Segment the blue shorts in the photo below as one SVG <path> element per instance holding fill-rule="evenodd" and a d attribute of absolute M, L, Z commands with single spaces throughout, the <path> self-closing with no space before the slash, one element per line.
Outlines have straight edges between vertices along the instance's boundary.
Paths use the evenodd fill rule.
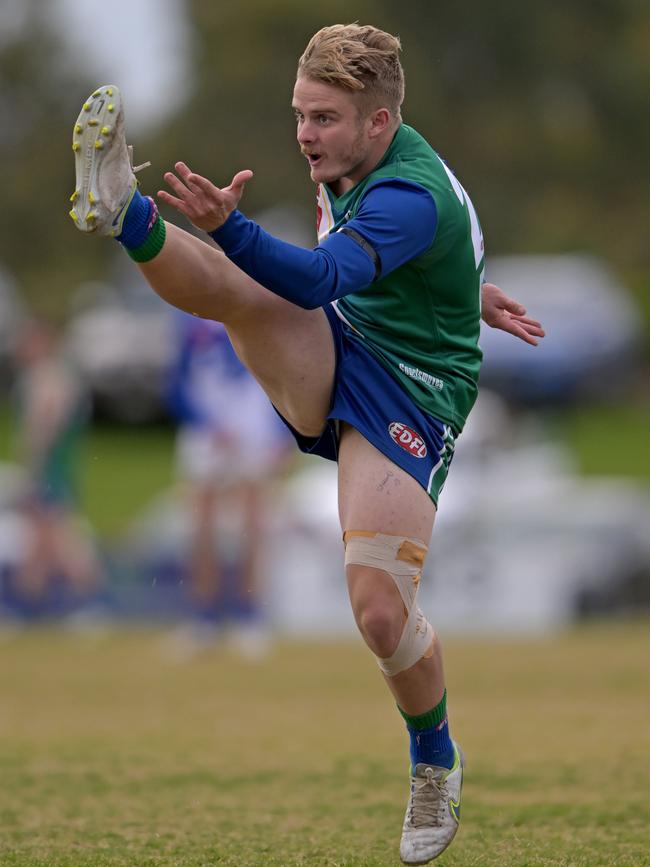
<path fill-rule="evenodd" d="M 363 345 L 362 339 L 355 336 L 349 326 L 340 319 L 330 304 L 324 309 L 330 323 L 336 351 L 336 367 L 332 403 L 326 427 L 319 437 L 308 437 L 299 433 L 283 418 L 294 436 L 301 451 L 338 461 L 339 422 L 346 422 L 355 428 L 377 449 L 416 480 L 429 494 L 436 506 L 454 453 L 456 435 L 451 427 L 421 410 L 384 367 Z"/>

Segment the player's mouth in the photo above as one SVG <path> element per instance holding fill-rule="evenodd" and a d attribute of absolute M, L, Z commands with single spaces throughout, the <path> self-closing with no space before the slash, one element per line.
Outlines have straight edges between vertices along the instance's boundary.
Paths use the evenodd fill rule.
<path fill-rule="evenodd" d="M 313 168 L 320 164 L 323 158 L 323 154 L 309 153 L 304 153 L 307 159 L 311 168 Z"/>

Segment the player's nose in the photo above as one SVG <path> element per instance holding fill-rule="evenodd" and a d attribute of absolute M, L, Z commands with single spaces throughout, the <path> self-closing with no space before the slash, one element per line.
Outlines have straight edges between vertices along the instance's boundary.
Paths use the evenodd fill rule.
<path fill-rule="evenodd" d="M 312 124 L 305 122 L 298 127 L 297 134 L 297 139 L 300 145 L 312 143 L 315 139 L 315 130 Z"/>

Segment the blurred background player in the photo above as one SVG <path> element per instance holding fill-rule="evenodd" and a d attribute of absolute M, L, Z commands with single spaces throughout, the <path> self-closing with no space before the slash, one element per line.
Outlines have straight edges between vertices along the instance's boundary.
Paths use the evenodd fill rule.
<path fill-rule="evenodd" d="M 90 532 L 78 511 L 77 471 L 80 446 L 89 414 L 89 401 L 81 379 L 62 351 L 54 330 L 44 322 L 33 320 L 26 325 L 16 352 L 17 373 L 16 388 L 16 451 L 25 472 L 24 516 L 27 522 L 26 547 L 14 579 L 13 594 L 21 614 L 27 617 L 51 614 L 77 614 L 98 600 L 102 579 L 102 571 Z"/>
<path fill-rule="evenodd" d="M 176 312 L 177 351 L 169 383 L 169 404 L 178 424 L 176 454 L 178 472 L 186 490 L 190 542 L 186 568 L 191 620 L 175 632 L 173 645 L 179 656 L 189 655 L 212 643 L 226 623 L 234 645 L 246 658 L 258 658 L 268 649 L 269 637 L 263 602 L 263 581 L 267 506 L 273 482 L 288 460 L 290 438 L 263 391 L 237 358 L 222 324 Z"/>

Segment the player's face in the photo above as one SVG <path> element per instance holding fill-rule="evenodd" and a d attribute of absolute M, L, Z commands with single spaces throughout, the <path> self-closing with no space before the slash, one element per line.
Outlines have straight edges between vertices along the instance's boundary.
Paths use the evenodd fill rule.
<path fill-rule="evenodd" d="M 297 138 L 299 145 L 309 164 L 311 178 L 316 183 L 324 182 L 330 184 L 338 194 L 356 184 L 371 171 L 377 161 L 374 151 L 374 140 L 371 134 L 372 122 L 361 116 L 353 95 L 338 87 L 300 76 L 296 81 L 292 104 L 297 118 Z"/>

